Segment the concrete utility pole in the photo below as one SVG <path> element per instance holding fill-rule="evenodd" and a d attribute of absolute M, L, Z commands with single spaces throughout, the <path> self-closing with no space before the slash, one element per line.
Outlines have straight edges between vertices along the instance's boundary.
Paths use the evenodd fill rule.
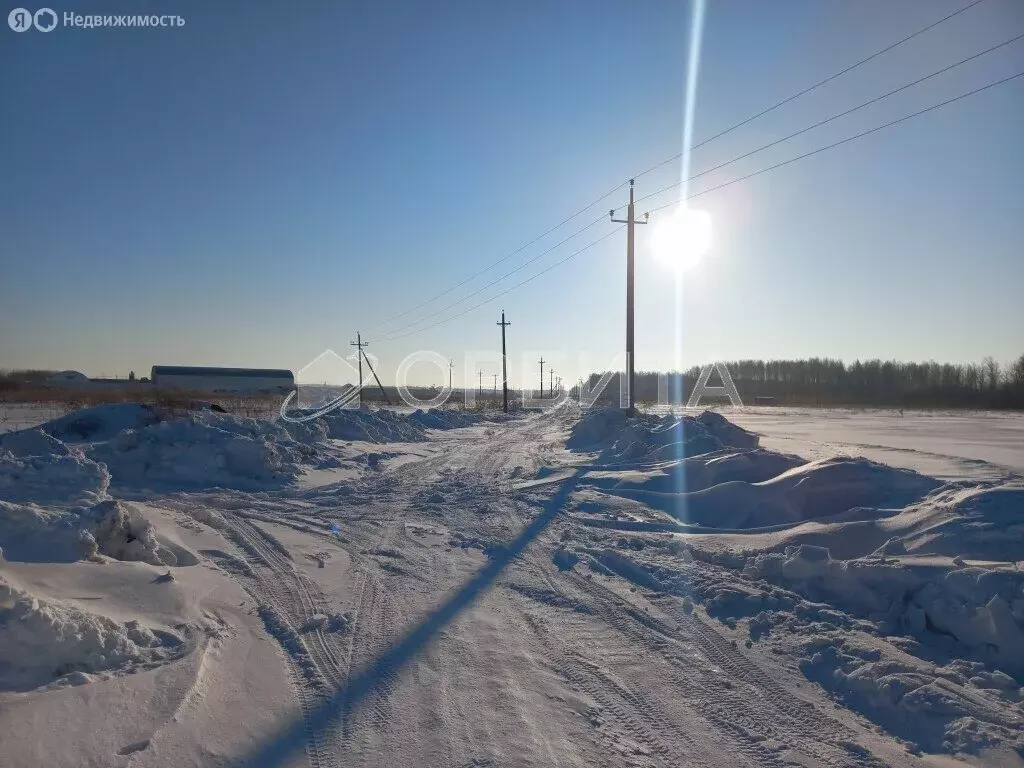
<path fill-rule="evenodd" d="M 493 373 L 494 381 L 493 393 L 495 397 L 496 396 L 497 388 L 497 380 L 498 376 L 496 373 L 494 375 Z"/>
<path fill-rule="evenodd" d="M 503 386 L 503 411 L 507 413 L 508 409 L 507 363 L 506 342 L 506 327 L 510 325 L 510 322 L 506 322 L 504 310 L 502 312 L 502 320 L 495 324 L 501 325 L 502 337 L 502 356 L 503 370 L 502 374 Z"/>
<path fill-rule="evenodd" d="M 452 378 L 453 367 L 454 367 L 453 361 L 450 357 L 449 362 L 449 389 L 450 393 L 453 389 Z"/>
<path fill-rule="evenodd" d="M 479 375 L 478 380 L 478 396 L 483 394 L 482 393 L 482 370 L 481 368 L 478 372 Z"/>
<path fill-rule="evenodd" d="M 540 396 L 542 399 L 544 395 L 543 386 L 543 367 L 544 361 L 542 356 L 539 362 L 540 366 Z"/>
<path fill-rule="evenodd" d="M 634 367 L 635 350 L 634 345 L 634 255 L 635 224 L 647 224 L 648 214 L 645 214 L 644 221 L 639 222 L 635 220 L 634 193 L 634 179 L 629 180 L 629 201 L 626 220 L 617 220 L 613 218 L 615 213 L 614 209 L 610 211 L 611 222 L 627 224 L 627 307 L 626 330 L 626 356 L 628 401 L 630 413 L 635 410 Z"/>
<path fill-rule="evenodd" d="M 368 346 L 368 342 L 365 343 L 361 342 L 361 335 L 357 330 L 357 340 L 354 342 L 350 342 L 350 346 L 357 346 L 357 355 L 359 371 L 359 389 L 358 393 L 360 407 L 362 404 L 362 395 L 361 393 L 363 382 L 362 362 L 363 356 L 363 348 Z"/>
<path fill-rule="evenodd" d="M 549 367 L 549 396 L 553 396 L 553 380 L 554 382 L 553 369 Z"/>

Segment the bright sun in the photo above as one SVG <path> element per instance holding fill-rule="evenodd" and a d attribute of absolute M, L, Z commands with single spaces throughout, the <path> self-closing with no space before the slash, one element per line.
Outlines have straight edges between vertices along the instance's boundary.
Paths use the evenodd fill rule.
<path fill-rule="evenodd" d="M 651 247 L 656 258 L 680 270 L 695 266 L 712 246 L 712 220 L 708 211 L 680 208 L 668 217 L 656 224 L 651 235 Z"/>

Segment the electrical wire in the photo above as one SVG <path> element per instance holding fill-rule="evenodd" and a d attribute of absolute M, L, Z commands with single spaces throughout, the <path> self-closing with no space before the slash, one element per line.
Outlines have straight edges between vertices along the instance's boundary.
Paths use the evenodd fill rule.
<path fill-rule="evenodd" d="M 975 1 L 924 27 L 896 42 L 790 96 L 759 112 L 732 125 L 720 132 L 689 148 L 691 152 L 708 144 L 755 120 L 840 77 L 884 54 L 985 1 L 986 0 L 973 0 Z M 651 167 L 634 177 L 639 178 L 683 157 L 682 152 Z"/>
<path fill-rule="evenodd" d="M 839 71 L 747 118 L 736 123 L 693 146 L 690 151 L 700 148 L 755 120 L 840 77 L 974 7 L 986 0 L 974 0 L 971 3 L 931 23 L 896 42 Z M 456 284 L 407 310 L 391 316 L 383 321 L 370 326 L 367 330 L 372 330 L 383 327 L 424 307 L 453 292 L 515 256 L 538 242 L 589 210 L 625 186 L 625 181 L 535 238 Z M 634 175 L 634 179 L 644 176 L 682 157 L 682 152 L 657 164 L 638 174 Z M 403 331 L 448 309 L 467 299 L 462 300 L 420 320 L 389 332 L 385 336 L 390 336 Z M 789 136 L 779 140 L 780 142 L 849 113 L 873 102 L 867 103 Z M 645 199 L 671 188 L 669 187 L 640 199 Z M 484 290 L 505 277 L 502 277 L 479 290 Z M 753 153 L 753 152 L 730 161 L 735 162 Z M 774 144 L 770 144 L 753 151 L 758 152 Z M 557 245 L 540 255 L 547 255 Z M 533 259 L 524 264 L 521 268 L 537 260 Z M 929 76 L 934 76 L 946 70 L 941 70 Z M 466 298 L 470 298 L 478 292 L 470 293 Z M 921 81 L 917 81 L 902 88 L 906 88 Z M 968 59 L 951 66 L 958 66 Z M 576 233 L 579 234 L 593 224 Z M 896 91 L 874 100 L 891 95 Z M 564 244 L 571 236 L 558 245 Z M 506 277 L 517 270 L 512 270 Z"/>
<path fill-rule="evenodd" d="M 795 157 L 743 176 L 684 197 L 666 204 L 650 209 L 647 213 L 653 213 L 685 201 L 732 185 L 815 155 L 877 132 L 961 100 L 968 97 L 1024 76 L 1024 70 L 1013 75 L 977 88 L 947 100 L 897 119 Z"/>
<path fill-rule="evenodd" d="M 713 167 L 639 198 L 635 202 L 640 202 L 658 195 L 739 161 L 831 122 L 921 83 L 994 51 L 1024 38 L 1024 33 L 1016 36 L 913 81 L 844 111 L 837 113 L 814 124 L 794 132 L 751 151 L 733 158 Z"/>
<path fill-rule="evenodd" d="M 603 215 L 583 227 L 556 244 L 543 251 L 521 265 L 513 269 L 464 297 L 433 313 L 386 334 L 380 341 L 390 341 L 391 337 L 434 317 L 464 302 L 540 259 L 589 229 L 606 220 Z"/>
<path fill-rule="evenodd" d="M 974 89 L 921 110 L 790 159 L 687 196 L 649 210 L 649 214 L 752 178 L 840 146 L 927 113 L 1024 76 L 1024 70 L 1013 75 Z M 528 278 L 456 314 L 426 327 L 388 338 L 379 343 L 401 339 L 423 332 L 447 323 L 489 303 L 534 280 L 576 257 L 624 228 L 620 226 L 575 252 L 563 258 Z"/>

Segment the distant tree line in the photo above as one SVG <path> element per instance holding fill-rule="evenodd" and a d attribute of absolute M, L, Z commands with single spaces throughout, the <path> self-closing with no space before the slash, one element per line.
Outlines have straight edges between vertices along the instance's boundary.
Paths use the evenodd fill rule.
<path fill-rule="evenodd" d="M 979 363 L 953 364 L 931 361 L 922 363 L 874 360 L 847 362 L 838 359 L 820 358 L 789 360 L 739 360 L 724 363 L 745 404 L 754 404 L 758 397 L 779 405 L 820 406 L 880 406 L 904 408 L 969 408 L 1024 409 L 1024 354 L 1004 368 L 990 356 Z M 636 399 L 641 402 L 659 400 L 659 383 L 671 402 L 687 402 L 698 380 L 701 367 L 695 366 L 682 373 L 637 372 L 636 377 Z M 619 378 L 616 374 L 609 382 L 602 395 L 601 400 L 618 401 Z M 594 387 L 603 374 L 595 373 L 589 376 L 589 386 Z M 722 384 L 715 371 L 708 382 L 712 387 Z"/>

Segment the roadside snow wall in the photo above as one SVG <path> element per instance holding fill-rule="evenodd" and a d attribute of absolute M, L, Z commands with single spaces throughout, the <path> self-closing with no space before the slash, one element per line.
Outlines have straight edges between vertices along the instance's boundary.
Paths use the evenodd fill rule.
<path fill-rule="evenodd" d="M 72 607 L 38 598 L 0 578 L 0 646 L 3 650 L 3 662 L 0 666 L 0 690 L 31 690 L 59 680 L 65 684 L 80 684 L 89 681 L 94 674 L 128 669 L 137 665 L 165 661 L 183 642 L 168 633 L 157 634 L 135 621 L 120 623 L 104 616 L 88 613 Z"/>

